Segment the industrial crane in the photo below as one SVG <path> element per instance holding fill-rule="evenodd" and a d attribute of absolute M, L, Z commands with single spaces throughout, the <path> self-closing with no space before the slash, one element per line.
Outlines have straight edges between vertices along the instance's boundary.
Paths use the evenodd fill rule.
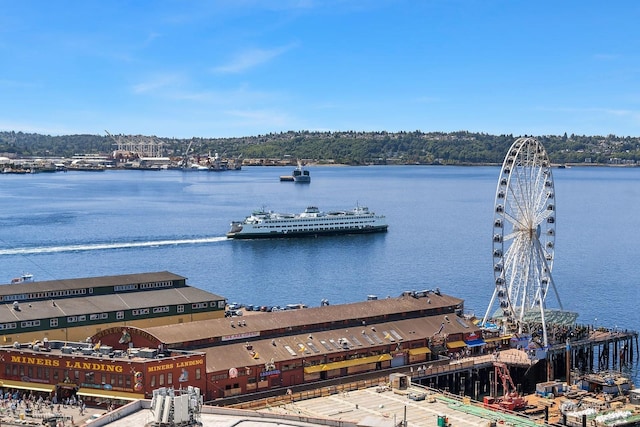
<path fill-rule="evenodd" d="M 526 409 L 527 403 L 524 397 L 520 396 L 514 384 L 506 364 L 501 362 L 494 362 L 495 375 L 496 382 L 499 378 L 502 383 L 503 393 L 503 397 L 496 397 L 484 396 L 484 405 L 495 409 L 504 410 L 517 411 Z"/>

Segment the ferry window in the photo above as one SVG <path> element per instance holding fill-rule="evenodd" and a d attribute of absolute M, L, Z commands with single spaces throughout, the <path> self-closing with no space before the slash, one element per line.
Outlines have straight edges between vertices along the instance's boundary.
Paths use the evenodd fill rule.
<path fill-rule="evenodd" d="M 200 368 L 196 368 L 195 371 L 195 378 L 196 380 L 200 380 L 201 378 L 201 370 Z"/>
<path fill-rule="evenodd" d="M 56 318 L 54 319 L 50 319 L 50 327 L 57 327 L 58 325 L 58 319 Z"/>
<path fill-rule="evenodd" d="M 124 319 L 124 311 L 119 311 L 117 312 L 116 313 L 116 318 L 117 320 L 121 320 Z"/>
<path fill-rule="evenodd" d="M 159 377 L 159 386 L 163 386 L 164 384 L 164 374 L 160 374 Z"/>
<path fill-rule="evenodd" d="M 179 313 L 183 313 L 184 311 L 184 305 L 178 305 L 177 308 L 177 312 Z"/>
<path fill-rule="evenodd" d="M 171 373 L 167 373 L 167 384 L 169 385 L 173 384 L 173 382 L 172 373 L 170 372 Z"/>

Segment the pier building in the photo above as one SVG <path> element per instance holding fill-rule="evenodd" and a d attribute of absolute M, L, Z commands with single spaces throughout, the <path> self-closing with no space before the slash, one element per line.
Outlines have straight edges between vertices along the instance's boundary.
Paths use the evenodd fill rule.
<path fill-rule="evenodd" d="M 102 405 L 121 404 L 149 397 L 145 390 L 162 387 L 162 384 L 153 384 L 146 380 L 149 372 L 169 372 L 166 379 L 177 388 L 186 383 L 194 387 L 205 389 L 204 362 L 205 355 L 200 352 L 175 352 L 158 354 L 158 349 L 143 348 L 126 351 L 114 350 L 109 346 L 84 342 L 68 342 L 47 340 L 34 343 L 12 345 L 0 347 L 0 371 L 2 375 L 0 386 L 6 390 L 19 390 L 21 395 L 30 391 L 39 392 L 59 402 L 72 397 L 83 400 L 90 405 Z M 175 371 L 175 377 L 170 376 Z"/>
<path fill-rule="evenodd" d="M 498 392 L 497 362 L 507 365 L 519 391 L 534 391 L 536 383 L 570 377 L 578 369 L 586 371 L 632 362 L 638 353 L 637 332 L 600 330 L 574 325 L 565 329 L 567 340 L 551 344 L 542 359 L 523 344 L 522 337 L 507 335 L 481 327 L 479 320 L 464 315 L 463 299 L 441 293 L 439 289 L 405 292 L 397 297 L 344 304 L 224 317 L 224 298 L 186 286 L 184 277 L 162 272 L 58 282 L 55 295 L 51 284 L 8 285 L 2 288 L 6 315 L 23 316 L 20 321 L 39 319 L 51 327 L 57 309 L 65 314 L 64 333 L 50 327 L 5 336 L 6 346 L 0 346 L 0 371 L 3 379 L 0 387 L 40 391 L 58 396 L 79 395 L 99 403 L 110 402 L 123 403 L 130 399 L 149 398 L 157 387 L 183 388 L 189 386 L 200 388 L 204 401 L 222 404 L 249 402 L 259 396 L 283 395 L 284 390 L 298 391 L 320 387 L 334 387 L 349 381 L 386 378 L 395 372 L 404 375 L 409 382 L 475 398 Z M 71 335 L 69 316 L 87 316 Z M 89 315 L 107 313 L 106 319 L 93 318 Z M 17 310 L 12 301 L 19 301 Z"/>
<path fill-rule="evenodd" d="M 223 297 L 187 285 L 185 277 L 165 271 L 124 275 L 45 281 L 25 282 L 0 286 L 0 342 L 9 343 L 18 342 L 23 343 L 38 340 L 83 341 L 105 329 L 117 326 L 131 326 L 142 328 L 167 324 L 186 323 L 199 320 L 223 317 L 226 301 Z"/>

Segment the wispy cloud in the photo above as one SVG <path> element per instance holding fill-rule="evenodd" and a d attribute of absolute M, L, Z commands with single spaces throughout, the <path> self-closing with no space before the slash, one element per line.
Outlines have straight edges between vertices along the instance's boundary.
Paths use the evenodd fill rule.
<path fill-rule="evenodd" d="M 610 115 L 617 116 L 635 116 L 639 114 L 639 111 L 625 109 L 603 108 L 592 107 L 584 108 L 577 108 L 567 107 L 565 108 L 559 107 L 557 108 L 538 108 L 538 110 L 543 111 L 557 112 L 572 113 L 584 114 L 585 113 L 594 113 Z"/>
<path fill-rule="evenodd" d="M 199 88 L 193 86 L 193 82 L 185 75 L 166 73 L 153 76 L 130 87 L 134 95 L 176 101 L 194 102 L 200 105 L 206 104 L 210 106 L 228 106 L 232 105 L 239 106 L 264 105 L 271 102 L 275 99 L 282 101 L 288 99 L 287 93 L 255 90 L 246 84 L 240 84 L 234 88 L 228 87 L 223 89 Z"/>
<path fill-rule="evenodd" d="M 619 56 L 621 55 L 613 54 L 604 54 L 600 53 L 602 54 L 597 54 L 593 55 L 593 57 L 595 60 L 604 61 L 608 61 L 615 60 L 621 57 Z"/>
<path fill-rule="evenodd" d="M 269 124 L 270 125 L 281 126 L 291 122 L 291 118 L 288 114 L 271 110 L 229 110 L 225 112 L 227 115 L 245 123 L 249 123 L 254 126 L 257 125 Z"/>
<path fill-rule="evenodd" d="M 179 74 L 165 74 L 155 76 L 146 81 L 136 84 L 132 88 L 133 92 L 137 94 L 151 94 L 166 90 L 169 88 L 174 88 L 180 86 L 184 80 Z"/>
<path fill-rule="evenodd" d="M 161 36 L 160 33 L 154 32 L 152 32 L 148 34 L 146 39 L 143 42 L 143 46 L 147 46 L 151 44 L 153 41 Z"/>
<path fill-rule="evenodd" d="M 430 104 L 435 103 L 440 101 L 440 99 L 436 97 L 425 96 L 421 96 L 419 97 L 418 97 L 413 100 L 415 103 L 424 104 Z"/>
<path fill-rule="evenodd" d="M 0 79 L 0 87 L 11 88 L 34 88 L 40 85 L 37 84 L 32 82 L 21 81 L 6 79 Z"/>
<path fill-rule="evenodd" d="M 226 64 L 212 68 L 215 73 L 239 73 L 268 62 L 294 48 L 298 45 L 294 43 L 288 45 L 279 47 L 272 49 L 252 49 L 239 53 Z"/>

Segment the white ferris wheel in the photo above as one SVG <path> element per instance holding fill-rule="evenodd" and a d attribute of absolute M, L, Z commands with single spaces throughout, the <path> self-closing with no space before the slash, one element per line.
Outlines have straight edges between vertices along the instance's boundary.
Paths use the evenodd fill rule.
<path fill-rule="evenodd" d="M 548 343 L 545 316 L 546 299 L 549 289 L 553 288 L 560 310 L 562 305 L 551 274 L 554 260 L 555 244 L 556 206 L 551 166 L 545 149 L 535 138 L 519 138 L 511 146 L 504 160 L 499 177 L 495 198 L 493 232 L 493 254 L 495 287 L 489 307 L 483 321 L 485 325 L 495 302 L 499 302 L 499 311 L 503 329 L 507 332 L 523 332 L 523 326 L 534 319 L 542 324 L 543 340 L 545 347 Z"/>

